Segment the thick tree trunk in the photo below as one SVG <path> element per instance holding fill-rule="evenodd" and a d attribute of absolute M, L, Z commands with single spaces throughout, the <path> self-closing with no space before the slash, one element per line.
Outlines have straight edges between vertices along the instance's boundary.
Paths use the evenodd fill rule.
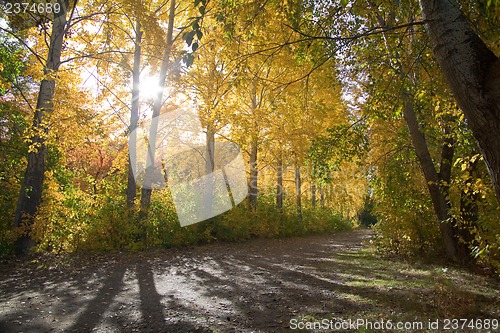
<path fill-rule="evenodd" d="M 297 163 L 295 166 L 295 178 L 296 194 L 296 198 L 297 214 L 300 220 L 303 216 L 302 213 L 302 206 L 301 189 L 302 185 L 301 174 L 300 165 L 299 167 Z"/>
<path fill-rule="evenodd" d="M 472 29 L 469 22 L 462 13 L 454 0 L 420 0 L 421 7 L 427 24 L 427 31 L 434 49 L 435 56 L 441 68 L 443 74 L 458 104 L 467 118 L 469 126 L 477 140 L 493 183 L 498 202 L 500 203 L 500 60 L 484 43 Z"/>
<path fill-rule="evenodd" d="M 257 138 L 253 138 L 250 147 L 250 157 L 249 161 L 250 165 L 250 170 L 249 191 L 248 202 L 250 210 L 255 210 L 257 206 L 258 186 L 258 170 L 257 166 L 258 148 Z"/>
<path fill-rule="evenodd" d="M 402 91 L 402 99 L 405 104 L 403 110 L 404 116 L 410 133 L 411 139 L 427 184 L 428 189 L 440 229 L 441 235 L 444 243 L 446 254 L 449 259 L 456 260 L 458 255 L 458 241 L 456 237 L 454 227 L 451 223 L 449 214 L 450 208 L 446 197 L 451 175 L 451 162 L 453 158 L 454 150 L 449 128 L 445 128 L 445 138 L 442 149 L 441 166 L 439 173 L 437 172 L 429 152 L 426 140 L 423 133 L 420 131 L 412 101 L 407 91 Z M 397 64 L 397 70 L 403 83 L 405 79 L 405 74 L 409 69 L 404 70 L 405 66 L 400 58 L 398 57 L 393 59 Z M 376 18 L 378 22 L 381 26 L 392 25 L 394 22 L 394 12 L 387 23 L 382 16 L 377 13 Z M 391 53 L 386 33 L 383 33 L 387 51 L 390 56 Z M 411 45 L 415 38 L 412 28 L 410 34 Z M 369 4 L 373 9 L 377 7 L 369 1 Z M 445 180 L 446 185 L 444 187 L 441 180 Z"/>
<path fill-rule="evenodd" d="M 129 155 L 128 178 L 126 194 L 127 194 L 127 207 L 133 207 L 137 192 L 137 187 L 132 168 L 132 163 L 136 163 L 136 140 L 137 134 L 135 130 L 137 128 L 139 116 L 139 97 L 140 71 L 141 49 L 142 34 L 141 25 L 138 19 L 137 20 L 135 30 L 135 41 L 134 54 L 133 71 L 132 75 L 133 79 L 133 83 L 131 107 L 129 131 L 130 135 L 129 142 Z"/>
<path fill-rule="evenodd" d="M 146 217 L 148 213 L 150 204 L 153 184 L 152 184 L 155 167 L 155 159 L 156 143 L 158 128 L 158 123 L 163 100 L 163 89 L 161 89 L 155 97 L 153 103 L 153 112 L 150 130 L 148 138 L 148 146 L 146 166 L 143 187 L 141 193 L 141 217 Z M 173 33 L 175 13 L 175 0 L 171 0 L 167 33 L 167 37 L 165 51 L 162 60 L 159 77 L 158 84 L 159 87 L 164 87 L 165 85 L 167 73 L 170 62 L 170 55 L 173 43 Z"/>
<path fill-rule="evenodd" d="M 283 160 L 280 158 L 278 161 L 277 179 L 276 200 L 276 207 L 281 213 L 283 210 Z"/>
<path fill-rule="evenodd" d="M 439 225 L 446 252 L 447 258 L 454 260 L 457 258 L 456 240 L 454 236 L 454 231 L 453 227 L 449 221 L 449 209 L 445 195 L 441 192 L 440 180 L 427 146 L 426 140 L 419 128 L 412 102 L 408 96 L 404 94 L 405 106 L 403 110 L 405 119 L 409 130 L 413 145 L 426 181 L 433 206 Z"/>
<path fill-rule="evenodd" d="M 46 152 L 45 138 L 49 130 L 44 123 L 46 112 L 53 112 L 53 101 L 55 89 L 55 80 L 51 78 L 44 78 L 40 85 L 32 127 L 34 133 L 30 138 L 30 145 L 32 148 L 28 155 L 28 162 L 22 183 L 15 214 L 15 227 L 25 226 L 24 235 L 16 241 L 16 251 L 21 254 L 34 244 L 29 234 L 31 230 L 32 219 L 36 212 L 41 201 L 44 179 Z M 61 10 L 54 17 L 47 60 L 44 70 L 44 74 L 48 77 L 55 75 L 60 67 L 63 41 L 66 30 L 67 17 L 66 17 L 69 5 L 69 1 L 59 1 Z"/>

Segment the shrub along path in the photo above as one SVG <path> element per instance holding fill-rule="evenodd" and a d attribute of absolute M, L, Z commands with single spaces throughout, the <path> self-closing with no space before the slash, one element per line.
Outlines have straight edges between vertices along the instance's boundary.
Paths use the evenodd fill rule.
<path fill-rule="evenodd" d="M 325 319 L 337 324 L 362 319 L 375 325 L 387 320 L 421 322 L 425 325 L 439 318 L 499 318 L 500 282 L 494 278 L 472 274 L 464 270 L 437 264 L 416 263 L 376 256 L 370 248 L 362 245 L 372 236 L 370 230 L 358 230 L 334 235 L 283 239 L 260 239 L 238 244 L 215 244 L 186 248 L 149 251 L 133 254 L 92 255 L 75 255 L 61 259 L 38 257 L 2 263 L 0 267 L 0 332 L 278 332 L 289 331 L 301 322 L 305 324 Z M 372 331 L 360 326 L 357 330 L 352 327 L 340 331 Z"/>

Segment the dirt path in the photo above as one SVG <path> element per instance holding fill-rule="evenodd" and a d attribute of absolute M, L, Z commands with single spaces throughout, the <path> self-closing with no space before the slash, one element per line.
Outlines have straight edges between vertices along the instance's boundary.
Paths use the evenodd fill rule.
<path fill-rule="evenodd" d="M 329 236 L 319 236 L 279 240 L 255 240 L 240 244 L 214 244 L 185 249 L 173 249 L 135 254 L 120 254 L 108 256 L 78 257 L 77 261 L 58 267 L 35 269 L 36 263 L 0 264 L 0 332 L 237 332 L 276 332 L 289 331 L 292 319 L 319 320 L 325 318 L 340 320 L 367 318 L 383 318 L 415 313 L 444 317 L 446 309 L 435 300 L 436 288 L 432 284 L 437 278 L 426 274 L 430 270 L 395 265 L 389 260 L 371 260 L 372 255 L 362 251 L 362 242 L 370 237 L 370 231 L 361 230 Z M 460 274 L 460 278 L 471 284 L 481 283 L 482 291 L 475 292 L 466 288 L 462 291 L 465 299 L 475 298 L 474 304 L 467 306 L 465 315 L 487 318 L 494 315 L 499 303 L 497 280 Z M 449 275 L 452 282 L 455 275 Z"/>

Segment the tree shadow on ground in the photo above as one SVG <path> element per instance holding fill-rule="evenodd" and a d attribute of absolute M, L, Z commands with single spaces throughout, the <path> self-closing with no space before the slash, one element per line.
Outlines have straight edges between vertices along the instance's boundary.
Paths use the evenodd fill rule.
<path fill-rule="evenodd" d="M 110 332 L 290 332 L 290 320 L 294 318 L 299 320 L 398 319 L 424 318 L 435 319 L 455 314 L 463 317 L 498 318 L 499 281 L 475 276 L 456 270 L 445 273 L 438 266 L 414 267 L 409 263 L 376 257 L 371 253 L 361 250 L 361 242 L 371 235 L 366 230 L 329 236 L 311 237 L 282 240 L 257 240 L 242 244 L 215 244 L 187 249 L 156 251 L 136 255 L 124 254 L 100 260 L 81 268 L 69 267 L 57 272 L 38 270 L 15 270 L 11 276 L 0 278 L 0 329 L 4 332 L 46 332 L 50 331 L 83 332 L 97 331 Z"/>

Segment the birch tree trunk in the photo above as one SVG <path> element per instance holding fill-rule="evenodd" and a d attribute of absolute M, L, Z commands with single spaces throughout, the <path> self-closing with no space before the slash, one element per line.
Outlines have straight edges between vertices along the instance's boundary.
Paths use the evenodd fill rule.
<path fill-rule="evenodd" d="M 320 188 L 320 204 L 321 208 L 324 208 L 325 206 L 325 191 L 324 186 L 323 184 Z"/>
<path fill-rule="evenodd" d="M 249 161 L 250 165 L 250 170 L 249 191 L 248 202 L 250 210 L 255 210 L 257 205 L 258 187 L 258 171 L 257 166 L 258 148 L 257 137 L 254 137 L 250 145 L 250 157 Z"/>
<path fill-rule="evenodd" d="M 300 166 L 296 163 L 295 168 L 295 176 L 296 196 L 296 202 L 298 218 L 302 220 L 302 206 L 301 189 L 302 185 L 301 174 Z"/>
<path fill-rule="evenodd" d="M 252 138 L 250 144 L 250 155 L 249 159 L 250 169 L 249 190 L 248 201 L 248 206 L 250 210 L 255 210 L 257 206 L 258 188 L 258 170 L 257 166 L 258 150 L 258 143 L 259 127 L 257 121 L 256 109 L 259 107 L 260 101 L 257 96 L 257 88 L 255 82 L 252 82 L 251 90 L 250 94 L 251 106 L 251 111 L 254 117 L 253 124 L 254 132 L 253 130 Z"/>
<path fill-rule="evenodd" d="M 281 157 L 278 161 L 277 179 L 276 200 L 276 207 L 281 213 L 283 210 L 283 161 Z"/>
<path fill-rule="evenodd" d="M 163 100 L 163 89 L 161 89 L 154 98 L 153 105 L 153 112 L 150 130 L 148 138 L 148 146 L 146 166 L 143 187 L 141 193 L 141 217 L 145 217 L 147 216 L 151 200 L 153 173 L 154 175 L 156 142 L 158 129 L 158 123 Z M 169 16 L 166 45 L 160 69 L 158 84 L 158 86 L 163 88 L 165 85 L 167 73 L 170 62 L 170 55 L 173 43 L 173 30 L 175 14 L 175 0 L 171 0 L 169 12 Z"/>
<path fill-rule="evenodd" d="M 207 175 L 213 172 L 214 171 L 215 163 L 215 133 L 213 129 L 212 130 L 212 126 L 208 125 L 206 131 L 206 147 L 205 174 Z"/>
<path fill-rule="evenodd" d="M 215 133 L 212 126 L 208 123 L 206 130 L 205 165 L 205 175 L 209 175 L 213 173 L 215 169 Z M 206 216 L 212 216 L 213 212 L 212 208 L 213 204 L 213 200 L 215 193 L 210 193 L 206 192 L 205 195 L 204 201 L 206 205 L 206 209 L 205 212 Z M 207 188 L 206 191 L 214 191 L 210 188 Z M 225 184 L 228 184 L 227 179 Z"/>
<path fill-rule="evenodd" d="M 141 45 L 142 37 L 141 24 L 138 18 L 136 22 L 135 33 L 134 60 L 133 64 L 132 83 L 133 88 L 132 91 L 132 95 L 130 119 L 129 131 L 130 135 L 129 144 L 129 165 L 128 169 L 127 196 L 127 207 L 133 207 L 137 192 L 136 182 L 132 170 L 132 163 L 135 163 L 136 159 L 136 140 L 137 134 L 135 130 L 137 128 L 139 117 L 139 99 L 140 95 L 139 93 L 140 75 Z"/>
<path fill-rule="evenodd" d="M 34 117 L 32 125 L 32 135 L 30 138 L 30 144 L 31 148 L 27 158 L 28 162 L 22 183 L 15 214 L 15 227 L 25 226 L 24 234 L 16 242 L 16 251 L 21 254 L 34 244 L 29 234 L 31 230 L 32 218 L 36 213 L 41 200 L 44 181 L 44 177 L 46 156 L 46 149 L 45 138 L 48 133 L 48 128 L 44 122 L 46 113 L 53 112 L 53 101 L 55 89 L 55 81 L 54 77 L 60 68 L 64 36 L 66 32 L 67 16 L 69 5 L 69 1 L 58 0 L 61 10 L 54 15 L 47 59 L 44 71 L 45 76 L 40 85 Z"/>
<path fill-rule="evenodd" d="M 477 140 L 492 180 L 498 202 L 500 203 L 500 60 L 484 43 L 474 31 L 454 0 L 420 0 L 424 17 L 427 22 L 427 31 L 434 50 L 435 56 L 447 83 L 454 95 L 458 105 L 463 111 L 468 121 L 469 126 Z"/>
<path fill-rule="evenodd" d="M 311 185 L 311 204 L 314 209 L 316 206 L 316 200 L 317 202 L 316 193 L 317 187 L 313 180 L 313 183 Z"/>

